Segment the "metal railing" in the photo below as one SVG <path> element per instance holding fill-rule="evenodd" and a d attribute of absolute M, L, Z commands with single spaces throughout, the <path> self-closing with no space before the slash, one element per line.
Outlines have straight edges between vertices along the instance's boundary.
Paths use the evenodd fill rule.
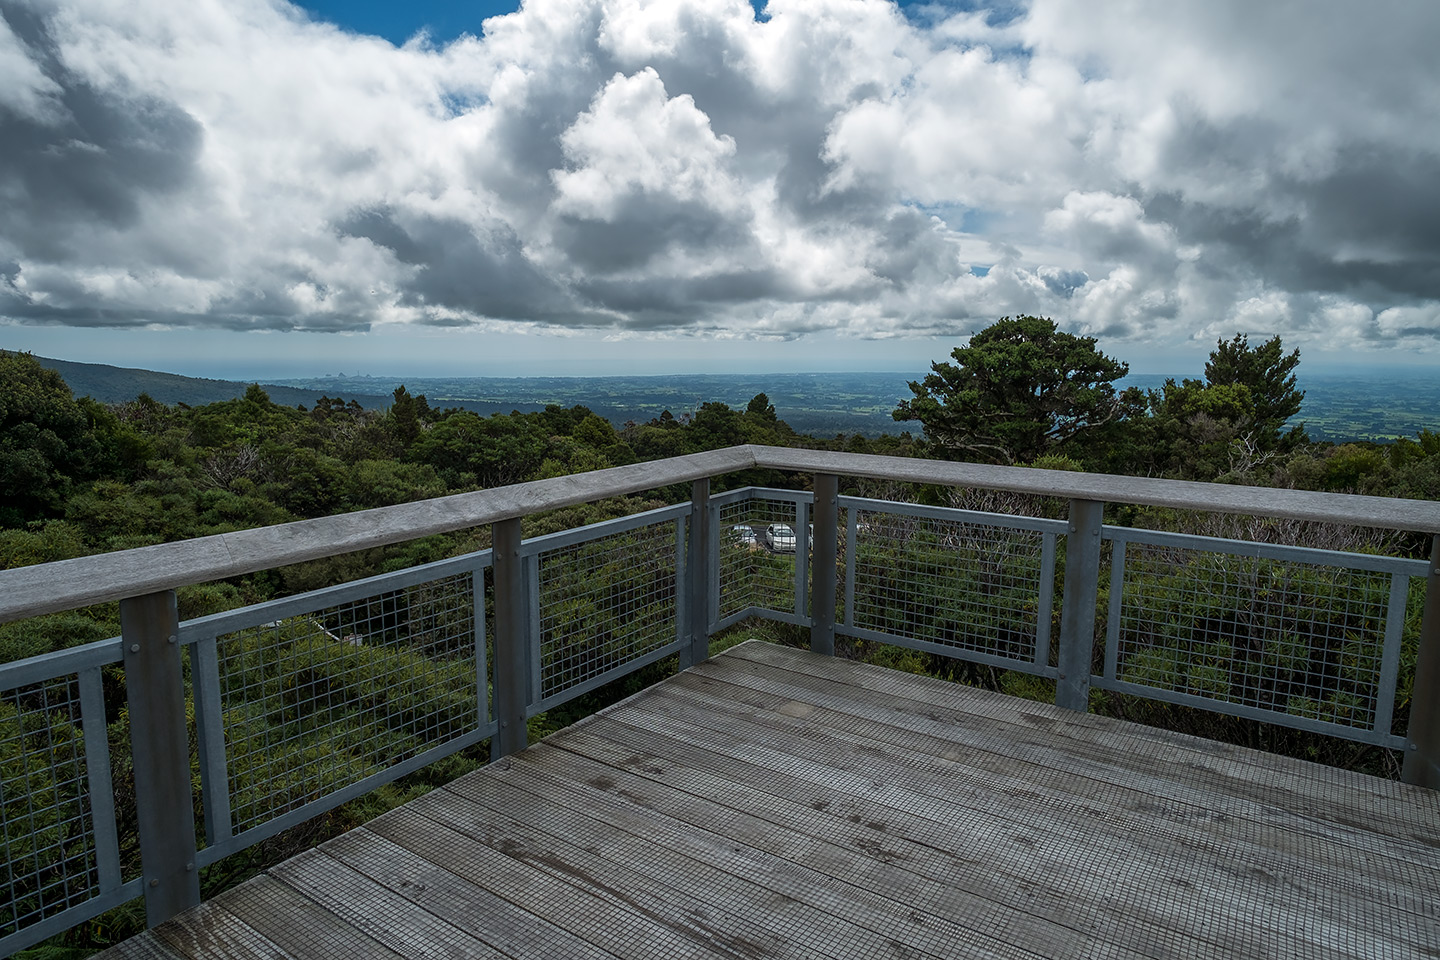
<path fill-rule="evenodd" d="M 707 656 L 709 635 L 752 615 L 810 627 L 812 649 L 831 653 L 838 634 L 1052 678 L 1059 705 L 1086 710 L 1091 687 L 1243 716 L 1405 751 L 1405 779 L 1440 787 L 1440 536 L 1430 562 L 1101 526 L 1100 490 L 1116 501 L 1318 519 L 1440 534 L 1440 504 L 751 447 L 744 447 L 397 507 L 0 573 L 0 620 L 120 599 L 122 637 L 0 666 L 0 820 L 5 868 L 0 893 L 0 955 L 36 942 L 144 893 L 151 925 L 199 901 L 199 869 L 435 760 L 489 739 L 493 757 L 525 748 L 527 719 L 671 655 L 684 667 Z M 491 523 L 493 549 L 180 623 L 174 588 L 468 526 Z M 1062 521 L 838 496 L 838 474 L 1040 493 L 1071 499 L 1070 520 Z M 542 509 L 690 482 L 691 502 L 523 541 L 519 518 Z M 754 466 L 813 473 L 813 492 L 748 487 L 710 496 L 708 478 Z M 112 771 L 112 729 L 122 685 L 130 723 L 130 763 Z M 121 849 L 138 839 L 140 873 L 126 876 Z M 1402 662 L 1414 657 L 1414 689 L 1399 689 Z"/>

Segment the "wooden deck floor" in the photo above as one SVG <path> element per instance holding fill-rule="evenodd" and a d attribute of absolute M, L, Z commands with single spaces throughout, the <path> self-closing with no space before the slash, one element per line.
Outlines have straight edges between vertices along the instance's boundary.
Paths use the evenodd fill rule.
<path fill-rule="evenodd" d="M 749 642 L 548 739 L 512 760 L 481 770 L 297 858 L 112 952 L 114 957 L 408 957 L 1059 958 L 1341 957 L 1367 960 L 1440 956 L 1440 793 L 793 650 Z"/>

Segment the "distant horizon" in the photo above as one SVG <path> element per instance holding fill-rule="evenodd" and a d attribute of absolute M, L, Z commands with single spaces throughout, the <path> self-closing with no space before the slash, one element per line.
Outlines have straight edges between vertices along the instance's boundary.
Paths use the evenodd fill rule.
<path fill-rule="evenodd" d="M 325 397 L 350 399 L 373 411 L 390 407 L 394 390 L 402 384 L 414 395 L 426 395 L 437 409 L 459 406 L 482 416 L 582 405 L 616 425 L 646 421 L 668 410 L 678 415 L 712 402 L 742 410 L 758 393 L 767 395 L 780 417 L 800 433 L 818 436 L 857 433 L 873 436 L 911 431 L 891 418 L 897 403 L 910 395 L 906 383 L 920 379 L 922 371 L 769 371 L 563 376 L 551 374 L 520 376 L 353 374 L 337 371 L 308 376 L 205 379 L 162 371 L 73 361 L 39 355 L 40 362 L 57 370 L 76 392 L 106 403 L 125 403 L 144 393 L 163 403 L 193 406 L 236 399 L 255 382 L 279 405 L 310 407 Z M 1376 376 L 1354 368 L 1298 370 L 1299 387 L 1307 394 L 1299 419 L 1317 440 L 1370 440 L 1386 442 L 1425 430 L 1440 431 L 1440 378 L 1427 369 Z M 1203 378 L 1203 368 L 1184 372 L 1133 371 L 1116 384 L 1154 392 L 1168 379 Z"/>
<path fill-rule="evenodd" d="M 259 373 L 252 371 L 248 374 L 205 372 L 171 366 L 148 366 L 141 363 L 106 360 L 82 359 L 69 355 L 57 355 L 0 343 L 0 350 L 27 352 L 47 359 L 161 373 L 196 379 L 289 386 L 316 379 L 340 379 L 398 382 L 409 380 L 469 379 L 515 381 L 540 380 L 650 379 L 655 380 L 691 377 L 739 377 L 852 375 L 901 376 L 917 379 L 930 371 L 928 361 L 921 369 L 873 367 L 806 369 L 734 369 L 674 370 L 666 372 L 516 373 L 509 374 L 435 371 L 383 372 L 320 369 L 313 372 Z M 1350 363 L 1340 366 L 1321 363 L 1307 363 L 1302 351 L 1302 362 L 1295 372 L 1302 382 L 1308 378 L 1366 378 L 1379 374 L 1407 379 L 1440 376 L 1440 364 L 1373 365 Z M 1204 360 L 1194 369 L 1136 369 L 1133 363 L 1124 380 L 1137 377 L 1204 378 Z"/>

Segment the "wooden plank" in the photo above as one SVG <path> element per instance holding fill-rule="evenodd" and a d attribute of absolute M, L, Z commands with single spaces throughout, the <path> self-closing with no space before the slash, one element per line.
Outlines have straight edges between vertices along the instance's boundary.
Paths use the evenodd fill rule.
<path fill-rule="evenodd" d="M 503 774 L 467 778 L 449 787 L 467 801 L 486 807 L 494 817 L 507 817 L 511 811 L 524 810 L 526 822 L 568 847 L 614 861 L 624 869 L 649 876 L 676 895 L 678 908 L 701 903 L 721 914 L 740 913 L 769 932 L 778 945 L 771 951 L 781 956 L 833 957 L 838 943 L 844 956 L 881 956 L 894 952 L 898 945 L 914 956 L 951 957 L 961 941 L 956 930 L 951 937 L 915 936 L 915 932 L 935 928 L 934 917 L 906 916 L 902 905 L 840 895 L 831 879 L 812 876 L 806 884 L 776 882 L 771 876 L 780 865 L 737 856 L 734 843 L 713 836 L 708 844 L 692 824 L 652 813 L 640 816 L 610 807 L 602 817 L 593 807 L 608 799 L 555 776 L 538 777 L 535 765 L 528 761 Z M 999 954 L 985 949 L 976 956 L 1014 958 L 1014 950 Z M 536 752 L 539 757 L 566 753 L 547 749 Z"/>
<path fill-rule="evenodd" d="M 1137 741 L 1162 746 L 1167 754 L 1193 769 L 1217 769 L 1239 776 L 1258 777 L 1290 788 L 1322 810 L 1340 808 L 1352 815 L 1370 815 L 1378 803 L 1392 808 L 1392 814 L 1412 828 L 1440 830 L 1440 792 L 1352 771 L 1106 717 L 1062 711 L 1050 705 L 853 661 L 842 661 L 772 644 L 749 642 L 725 652 L 722 657 L 747 661 L 926 705 L 1044 729 L 1065 739 L 1088 743 L 1117 743 L 1127 752 Z"/>
<path fill-rule="evenodd" d="M 1236 485 L 1001 466 L 757 445 L 750 447 L 757 467 L 808 473 L 829 473 L 915 483 L 1004 490 L 1050 497 L 1157 506 L 1268 517 L 1283 517 L 1394 530 L 1440 533 L 1440 502 Z"/>
<path fill-rule="evenodd" d="M 1159 885 L 1140 903 L 1117 903 L 1103 891 L 1078 890 L 1064 883 L 1063 871 L 1047 870 L 1030 851 L 1029 839 L 1007 831 L 989 838 L 994 825 L 941 818 L 928 822 L 920 812 L 888 807 L 845 791 L 763 770 L 756 777 L 738 760 L 742 776 L 733 780 L 707 772 L 718 758 L 697 747 L 694 766 L 676 762 L 671 747 L 685 748 L 678 742 L 660 744 L 660 750 L 642 752 L 646 746 L 577 734 L 556 743 L 591 762 L 618 765 L 616 792 L 639 805 L 708 825 L 741 842 L 862 886 L 882 896 L 981 930 L 1042 956 L 1072 956 L 1103 931 L 1108 948 L 1120 955 L 1167 956 L 1171 944 L 1186 956 L 1242 954 L 1249 941 L 1219 927 L 1198 933 L 1178 926 L 1162 906 L 1179 888 Z M 661 786 L 639 785 L 631 777 L 648 779 Z M 1277 949 L 1275 956 L 1306 956 Z M 691 796 L 677 799 L 672 791 L 683 791 Z"/>
<path fill-rule="evenodd" d="M 1066 472 L 834 452 L 746 445 L 416 502 L 15 569 L 0 571 L 0 623 L 87 606 L 463 529 L 551 509 L 696 480 L 756 466 L 784 470 L 1013 491 L 1077 499 L 1315 520 L 1395 530 L 1440 533 L 1440 502 Z"/>
<path fill-rule="evenodd" d="M 1002 830 L 1026 829 L 1031 841 L 1049 817 L 1062 821 L 1058 831 L 1025 852 L 1018 870 L 1021 876 L 1064 875 L 1070 883 L 1086 886 L 1102 901 L 1123 893 L 1114 909 L 1138 912 L 1159 885 L 1180 884 L 1200 897 L 1208 890 L 1224 903 L 1218 888 L 1255 888 L 1254 893 L 1283 924 L 1295 924 L 1317 940 L 1316 947 L 1328 947 L 1345 936 L 1322 916 L 1314 916 L 1313 897 L 1326 895 L 1324 888 L 1300 889 L 1294 877 L 1279 874 L 1271 860 L 1255 866 L 1211 862 L 1209 871 L 1135 847 L 1133 838 L 1146 827 L 1144 820 L 1106 823 L 1112 816 L 1107 806 L 1099 809 L 1100 818 L 1033 802 L 1030 823 L 1023 824 L 1010 817 L 1001 818 Z M 987 859 L 1000 861 L 1017 855 L 1013 844 L 995 843 L 996 814 L 977 813 L 954 804 L 929 778 L 912 776 L 904 766 L 879 762 L 861 763 L 854 769 L 832 767 L 833 755 L 822 746 L 813 761 L 804 746 L 794 746 L 792 738 L 770 734 L 741 720 L 742 729 L 730 730 L 731 722 L 707 712 L 702 725 L 681 720 L 684 710 L 678 710 L 671 719 L 675 738 L 722 750 L 727 733 L 745 756 L 778 772 L 790 772 L 814 782 L 833 784 L 845 792 L 863 794 L 920 814 L 937 807 L 934 817 L 965 833 L 971 850 L 983 850 Z M 1373 931 L 1376 938 L 1406 938 L 1407 929 Z M 637 708 L 652 706 L 659 695 L 637 704 Z M 1364 927 L 1367 918 L 1358 915 L 1357 920 Z M 1024 813 L 1023 802 L 1013 808 Z"/>
<path fill-rule="evenodd" d="M 626 887 L 612 888 L 596 883 L 570 869 L 563 861 L 506 841 L 502 834 L 492 833 L 493 845 L 420 813 L 413 802 L 368 823 L 365 828 L 460 876 L 488 889 L 512 903 L 609 952 L 635 960 L 666 960 L 673 957 L 698 958 L 714 956 L 714 949 L 692 929 L 659 916 L 645 903 L 635 901 Z"/>
<path fill-rule="evenodd" d="M 1089 737 L 1072 727 L 1067 717 L 1031 714 L 1041 722 L 1014 722 L 1005 740 L 1020 749 L 1041 751 L 1057 764 L 1067 763 L 1083 776 L 1128 778 L 1139 775 L 1170 783 L 1170 788 L 1229 800 L 1224 812 L 1243 816 L 1243 810 L 1274 809 L 1278 804 L 1297 817 L 1314 821 L 1308 828 L 1325 836 L 1337 831 L 1360 838 L 1384 839 L 1388 854 L 1404 851 L 1428 865 L 1440 847 L 1440 798 L 1414 787 L 1388 795 L 1377 785 L 1370 804 L 1347 805 L 1348 791 L 1344 785 L 1201 757 L 1177 757 L 1173 753 L 1144 749 L 1144 742 L 1125 737 L 1125 727 L 1137 726 L 1113 720 Z M 724 675 L 725 682 L 749 685 L 792 699 L 810 700 L 871 720 L 920 731 L 963 745 L 973 741 L 977 718 L 968 711 L 972 703 L 1004 697 L 955 684 L 951 703 L 911 706 L 894 692 L 847 685 L 842 691 L 830 678 L 752 665 Z M 1057 740 L 1068 727 L 1074 735 Z M 696 666 L 695 674 L 716 668 Z M 1390 782 L 1366 777 L 1379 786 Z M 1297 821 L 1296 829 L 1305 829 L 1304 819 Z"/>
<path fill-rule="evenodd" d="M 1373 914 L 1414 913 L 1412 920 L 1433 923 L 1433 898 L 1440 895 L 1440 879 L 1435 872 L 1393 863 L 1375 863 L 1340 844 L 1317 842 L 1294 845 L 1290 833 L 1214 815 L 1202 807 L 1159 804 L 1140 792 L 1110 788 L 1088 791 L 1083 804 L 1065 792 L 1088 783 L 1081 777 L 1065 777 L 1056 782 L 1053 774 L 1025 769 L 1007 782 L 988 776 L 977 785 L 964 761 L 939 766 L 933 756 L 916 752 L 901 738 L 884 746 L 900 766 L 890 783 L 949 804 L 967 808 L 1038 837 L 1082 827 L 1094 834 L 1090 842 L 1129 850 L 1131 859 L 1165 862 L 1184 856 L 1222 876 L 1243 865 L 1247 874 L 1259 870 L 1284 880 L 1293 908 L 1303 913 L 1311 902 L 1326 902 L 1357 917 L 1367 930 Z M 867 765 L 862 736 L 834 744 L 833 734 L 802 730 L 786 717 L 739 718 L 739 722 L 777 727 L 773 734 L 742 726 L 732 729 L 708 716 L 707 727 L 728 732 L 748 744 L 760 743 L 780 751 L 828 758 L 848 751 L 854 762 L 842 764 L 860 777 L 878 775 Z M 1067 818 L 1066 811 L 1082 811 L 1087 822 L 1078 826 Z M 709 707 L 718 712 L 729 706 L 729 692 Z M 1111 823 L 1110 836 L 1096 830 L 1095 823 Z"/>
<path fill-rule="evenodd" d="M 748 952 L 819 960 L 823 955 L 810 948 L 802 931 L 785 930 L 789 923 L 803 927 L 808 918 L 795 911 L 796 902 L 780 897 L 767 898 L 764 911 L 754 910 L 754 892 L 748 897 L 736 892 L 734 880 L 708 866 L 600 829 L 585 835 L 582 827 L 564 813 L 537 801 L 506 810 L 504 802 L 486 806 L 448 789 L 429 794 L 427 802 L 416 806 L 435 819 L 508 854 L 562 865 L 565 874 L 601 891 L 624 891 L 624 900 L 651 919 L 683 931 L 709 949 L 728 955 L 743 956 Z M 484 786 L 499 791 L 498 772 L 468 780 L 479 796 L 485 796 Z M 512 792 L 509 796 L 534 800 L 532 795 Z M 860 955 L 874 955 L 872 943 Z M 547 822 L 550 817 L 562 817 L 558 825 Z"/>
<path fill-rule="evenodd" d="M 578 960 L 613 960 L 616 956 L 523 909 L 472 882 L 434 864 L 376 834 L 358 828 L 328 842 L 320 847 L 326 854 L 360 872 L 440 918 L 482 940 L 510 957 L 563 957 Z"/>
<path fill-rule="evenodd" d="M 754 466 L 754 456 L 746 446 L 722 449 L 338 515 L 245 530 L 32 566 L 0 571 L 0 622 L 67 610 L 391 544 L 529 515 L 546 510 L 683 483 Z"/>
<path fill-rule="evenodd" d="M 444 921 L 315 848 L 298 855 L 270 870 L 270 875 L 289 885 L 354 927 L 403 956 L 434 958 L 476 958 L 488 960 L 505 956 L 487 943 Z"/>
<path fill-rule="evenodd" d="M 516 787 L 569 805 L 608 825 L 711 862 L 736 875 L 748 877 L 767 888 L 821 910 L 851 918 L 912 948 L 953 957 L 963 943 L 967 957 L 1031 958 L 1082 949 L 1083 940 L 1075 931 L 1057 930 L 1042 955 L 996 933 L 997 928 L 1012 919 L 1013 912 L 985 898 L 970 897 L 948 883 L 928 897 L 929 910 L 915 897 L 894 894 L 898 870 L 887 856 L 871 857 L 877 845 L 863 842 L 853 847 L 799 834 L 784 823 L 764 820 L 736 807 L 726 806 L 720 793 L 688 793 L 680 783 L 650 781 L 566 748 L 573 745 L 567 736 L 561 745 L 530 750 L 517 765 L 528 768 Z M 899 879 L 900 887 L 923 885 L 927 880 L 919 875 Z M 658 819 L 684 825 L 656 833 L 652 826 Z M 986 912 L 986 922 L 972 920 L 978 911 Z M 807 861 L 827 864 L 822 871 Z M 585 738 L 587 742 L 604 743 L 600 738 Z"/>
<path fill-rule="evenodd" d="M 203 902 L 151 931 L 166 943 L 180 956 L 201 960 L 205 958 L 222 957 L 232 960 L 293 960 L 293 955 L 245 924 L 214 900 Z"/>
<path fill-rule="evenodd" d="M 1332 840 L 1352 836 L 1383 863 L 1394 861 L 1394 840 L 1360 828 L 1344 829 L 1327 820 L 1318 831 L 1303 815 L 1272 805 L 1242 811 L 1224 794 L 1168 785 L 1169 795 L 1161 795 L 1151 783 L 1138 788 L 1110 756 L 1110 776 L 1075 762 L 1075 749 L 1067 744 L 1049 755 L 1038 749 L 1014 748 L 1014 742 L 1042 742 L 1046 737 L 1029 729 L 1013 729 L 997 724 L 972 732 L 973 719 L 945 724 L 943 738 L 935 735 L 930 716 L 914 727 L 902 716 L 887 715 L 880 721 L 877 713 L 860 705 L 850 714 L 843 694 L 830 695 L 832 684 L 825 694 L 840 710 L 805 703 L 804 710 L 823 722 L 830 735 L 843 735 L 855 742 L 877 741 L 888 749 L 909 750 L 929 760 L 916 760 L 939 782 L 953 781 L 956 773 L 942 765 L 945 761 L 965 764 L 967 781 L 980 776 L 981 797 L 1014 789 L 1013 772 L 1019 763 L 1058 767 L 1073 774 L 1051 799 L 1062 805 L 1080 799 L 1108 804 L 1155 822 L 1163 832 L 1166 819 L 1182 821 L 1186 835 L 1207 832 L 1222 840 L 1239 832 L 1278 854 L 1300 856 L 1302 864 L 1318 851 L 1341 850 Z M 738 702 L 769 710 L 795 710 L 803 692 L 789 686 L 773 688 L 752 673 L 681 677 L 656 695 L 651 708 L 682 686 L 707 701 L 711 710 L 733 713 Z M 1422 848 L 1417 865 L 1423 867 L 1440 859 Z M 1382 874 L 1390 877 L 1405 867 L 1391 864 Z M 785 723 L 778 714 L 766 721 L 772 725 Z M 1027 781 L 1024 790 L 1036 787 Z"/>
<path fill-rule="evenodd" d="M 293 956 L 316 959 L 371 958 L 375 960 L 393 960 L 402 956 L 379 943 L 280 881 L 264 874 L 218 896 L 217 901 L 240 920 Z"/>
<path fill-rule="evenodd" d="M 1296 846 L 1283 815 L 1277 828 L 1218 818 L 1202 806 L 1164 810 L 1144 793 L 1134 792 L 1131 802 L 1116 801 L 1116 787 L 1107 786 L 1086 801 L 1107 818 L 1115 818 L 1118 835 L 1109 842 L 1124 842 L 1127 847 L 1146 841 L 1135 853 L 1141 858 L 1169 856 L 1176 844 L 1190 847 L 1191 856 L 1240 862 L 1289 879 L 1302 903 L 1316 897 L 1334 897 L 1342 887 L 1346 898 L 1370 901 L 1352 910 L 1365 921 L 1373 903 L 1426 915 L 1431 894 L 1440 894 L 1435 872 L 1393 863 L 1375 868 L 1344 846 L 1316 841 Z M 1059 812 L 1074 805 L 1074 798 L 1065 793 L 1085 784 L 1084 777 L 1068 777 L 1054 787 L 1044 788 L 1045 777 L 1024 773 L 1018 788 L 990 782 L 976 789 L 967 785 L 969 800 L 955 795 L 956 770 L 937 765 L 934 756 L 922 752 L 909 757 L 892 778 L 912 791 L 950 803 L 963 803 L 1018 826 L 1039 830 Z M 792 722 L 777 714 L 758 718 L 739 712 L 736 703 L 747 698 L 742 690 L 730 686 L 705 702 L 707 735 L 723 729 L 741 743 L 762 743 L 784 753 L 800 751 Z M 863 738 L 884 733 L 884 725 L 869 724 L 849 742 L 834 743 L 831 716 L 810 718 L 827 728 L 820 744 L 821 734 L 810 732 L 805 749 L 819 748 L 825 758 L 850 755 L 848 768 L 860 776 L 876 776 L 868 767 Z M 1035 808 L 1029 825 L 1017 821 L 1025 806 L 1006 807 L 1000 799 L 1008 795 L 1033 795 L 1038 789 L 1046 800 Z M 641 708 L 653 709 L 675 694 L 674 683 L 647 700 Z M 884 744 L 887 752 L 915 750 L 915 744 L 896 736 Z M 684 722 L 695 706 L 683 699 L 671 715 Z M 715 715 L 734 714 L 741 727 L 717 724 Z M 773 733 L 755 730 L 746 723 L 780 727 Z M 782 698 L 768 704 L 772 707 L 786 705 Z M 1178 811 L 1177 826 L 1166 825 Z M 706 698 L 704 691 L 694 691 L 694 696 Z M 971 753 L 963 762 L 971 763 L 976 755 Z"/>

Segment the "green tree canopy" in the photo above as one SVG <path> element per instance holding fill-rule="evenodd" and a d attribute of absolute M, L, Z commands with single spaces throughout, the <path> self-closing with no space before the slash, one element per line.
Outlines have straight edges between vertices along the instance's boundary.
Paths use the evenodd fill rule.
<path fill-rule="evenodd" d="M 86 398 L 77 401 L 60 374 L 46 368 L 28 353 L 0 351 L 0 525 L 13 526 L 32 520 L 59 515 L 75 484 L 95 479 L 117 469 L 130 433 L 104 408 Z"/>
<path fill-rule="evenodd" d="M 1028 462 L 1060 448 L 1119 415 L 1122 408 L 1112 383 L 1128 373 L 1128 366 L 1096 350 L 1096 339 L 1061 332 L 1051 319 L 1028 316 L 1002 319 L 972 337 L 969 345 L 952 350 L 952 362 L 935 362 L 925 380 L 908 384 L 915 397 L 901 402 L 893 414 L 895 420 L 921 422 L 926 439 L 940 451 L 1002 463 Z"/>
<path fill-rule="evenodd" d="M 1298 389 L 1294 371 L 1300 361 L 1298 348 L 1285 355 L 1281 339 L 1278 334 L 1257 347 L 1249 346 L 1247 335 L 1237 334 L 1231 341 L 1218 341 L 1205 366 L 1206 381 L 1211 386 L 1242 385 L 1248 388 L 1253 403 L 1255 439 L 1262 449 L 1292 448 L 1306 439 L 1302 426 L 1294 428 L 1282 437 L 1281 430 L 1289 419 L 1299 413 L 1305 393 Z"/>

